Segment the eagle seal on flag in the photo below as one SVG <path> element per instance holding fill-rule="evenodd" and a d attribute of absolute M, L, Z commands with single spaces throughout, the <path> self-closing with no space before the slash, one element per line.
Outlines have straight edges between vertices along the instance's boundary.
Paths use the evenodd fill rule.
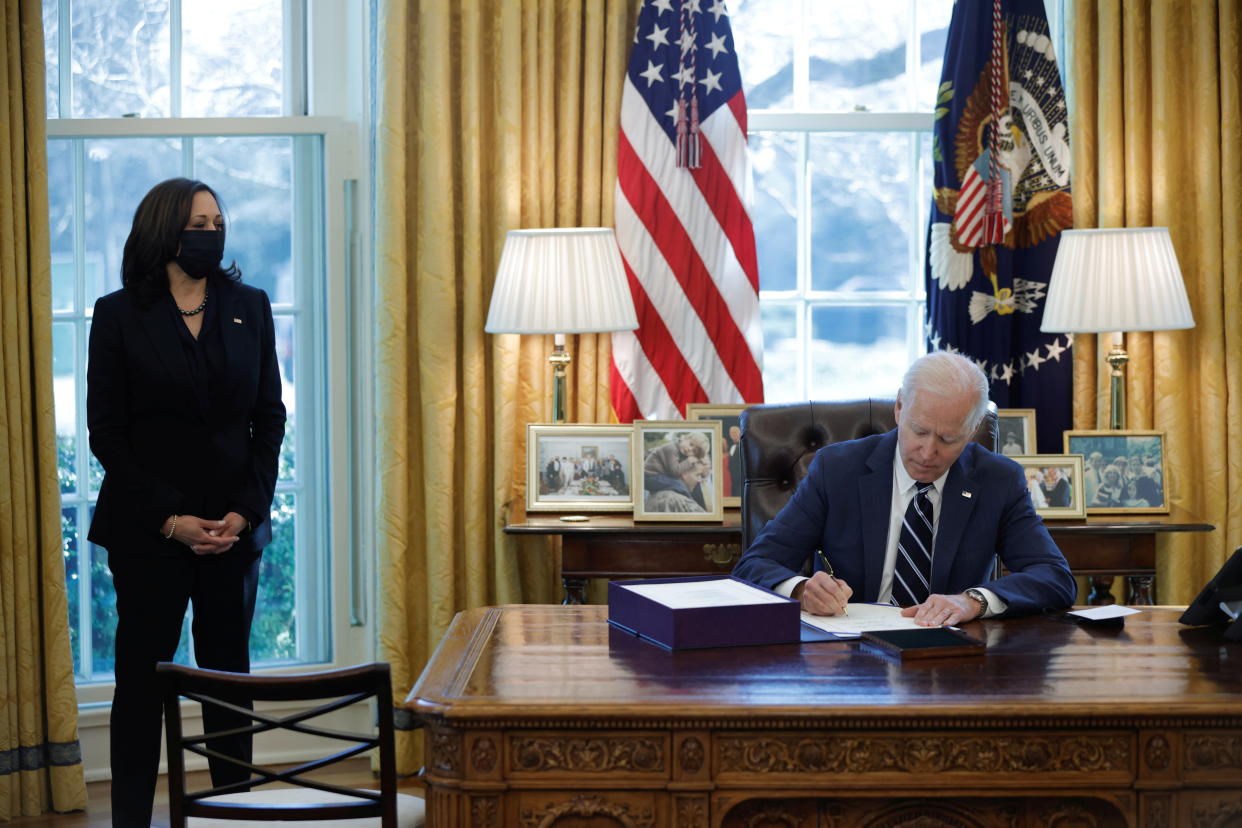
<path fill-rule="evenodd" d="M 1048 280 L 1061 230 L 1073 227 L 1067 109 L 1042 0 L 994 0 L 990 3 L 958 3 L 955 7 L 935 113 L 933 155 L 935 166 L 934 197 L 928 231 L 927 279 L 930 347 L 962 352 L 979 363 L 991 380 L 992 399 L 1001 407 L 1038 407 L 1041 419 L 1049 415 L 1048 434 L 1069 427 L 1069 359 L 1061 356 L 1073 339 L 1039 331 Z"/>

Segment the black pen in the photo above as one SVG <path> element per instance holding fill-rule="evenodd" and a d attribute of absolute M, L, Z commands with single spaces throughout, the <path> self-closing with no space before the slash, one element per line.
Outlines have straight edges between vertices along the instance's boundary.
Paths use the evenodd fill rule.
<path fill-rule="evenodd" d="M 835 578 L 832 566 L 821 550 L 817 549 L 816 553 L 824 571 L 829 577 Z M 843 606 L 843 614 L 848 616 L 848 608 Z"/>

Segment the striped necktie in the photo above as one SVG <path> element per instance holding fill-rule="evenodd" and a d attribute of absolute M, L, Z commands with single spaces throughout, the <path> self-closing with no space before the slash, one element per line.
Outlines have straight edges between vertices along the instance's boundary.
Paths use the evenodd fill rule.
<path fill-rule="evenodd" d="M 934 484 L 920 484 L 905 513 L 899 538 L 892 590 L 892 599 L 895 604 L 904 607 L 920 604 L 929 597 L 932 559 L 934 512 L 928 493 Z"/>

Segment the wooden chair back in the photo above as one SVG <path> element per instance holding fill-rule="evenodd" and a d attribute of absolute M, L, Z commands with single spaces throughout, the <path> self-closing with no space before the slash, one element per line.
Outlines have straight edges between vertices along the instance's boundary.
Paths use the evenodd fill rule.
<path fill-rule="evenodd" d="M 168 754 L 169 803 L 172 828 L 183 828 L 191 817 L 266 822 L 280 820 L 327 820 L 377 818 L 384 828 L 398 828 L 393 712 L 390 669 L 387 663 L 372 663 L 324 672 L 280 675 L 254 675 L 199 669 L 163 662 L 157 666 L 157 676 L 162 686 Z M 270 767 L 225 756 L 207 747 L 207 740 L 247 733 L 258 734 L 280 729 L 331 740 L 333 753 L 289 767 Z M 377 748 L 379 756 L 379 791 L 343 787 L 309 777 L 311 773 Z M 186 790 L 185 757 L 186 752 L 243 766 L 250 774 L 249 780 L 196 791 Z M 222 732 L 187 735 L 182 728 L 182 699 L 215 706 L 249 720 L 249 724 Z M 328 714 L 373 698 L 378 712 L 376 731 L 371 733 L 349 733 L 325 727 L 317 721 Z M 286 797 L 265 801 L 260 793 L 275 782 L 328 793 L 326 802 L 298 802 Z M 251 703 L 266 701 L 316 701 L 315 705 L 283 716 L 250 709 Z"/>

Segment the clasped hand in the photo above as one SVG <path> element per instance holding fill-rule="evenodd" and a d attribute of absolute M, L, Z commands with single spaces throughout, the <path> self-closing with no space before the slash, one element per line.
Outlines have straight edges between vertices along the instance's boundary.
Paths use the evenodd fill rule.
<path fill-rule="evenodd" d="M 230 512 L 220 520 L 205 520 L 192 515 L 178 515 L 173 537 L 198 555 L 209 555 L 220 554 L 229 550 L 240 538 L 241 531 L 246 525 L 246 520 L 236 512 Z"/>
<path fill-rule="evenodd" d="M 916 624 L 927 626 L 949 626 L 972 620 L 979 615 L 979 603 L 964 595 L 950 595 L 932 594 L 924 603 L 902 609 L 901 614 L 906 617 L 913 617 Z M 816 615 L 840 615 L 854 592 L 846 582 L 818 570 L 806 581 L 801 584 L 800 600 L 803 610 Z"/>

